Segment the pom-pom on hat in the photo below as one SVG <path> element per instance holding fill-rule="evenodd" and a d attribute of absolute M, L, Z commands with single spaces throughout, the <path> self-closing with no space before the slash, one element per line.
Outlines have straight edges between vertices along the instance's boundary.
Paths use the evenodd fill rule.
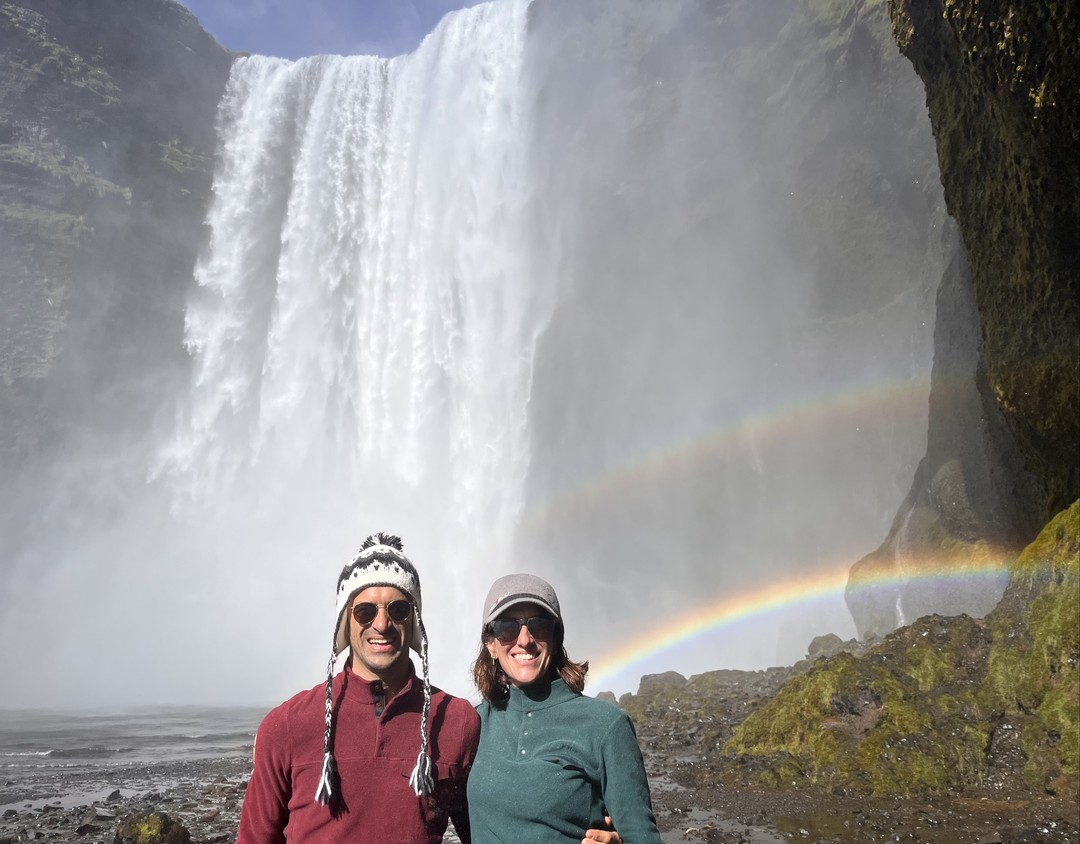
<path fill-rule="evenodd" d="M 337 656 L 348 646 L 347 625 L 348 610 L 355 595 L 361 590 L 374 586 L 394 587 L 404 593 L 413 605 L 414 629 L 410 647 L 419 653 L 422 665 L 423 703 L 420 731 L 420 750 L 409 782 L 418 796 L 424 797 L 433 791 L 432 761 L 428 753 L 428 725 L 431 701 L 427 639 L 421 611 L 421 594 L 419 577 L 412 564 L 404 554 L 401 538 L 390 534 L 378 533 L 368 537 L 352 560 L 344 567 L 338 579 L 337 598 L 337 617 L 332 652 L 327 668 L 323 767 L 316 793 L 317 803 L 329 805 L 333 797 L 338 775 L 333 754 L 334 719 L 333 702 L 333 670 Z"/>
<path fill-rule="evenodd" d="M 490 588 L 484 605 L 483 616 L 483 623 L 485 627 L 492 622 L 506 610 L 518 604 L 527 603 L 537 604 L 547 611 L 562 625 L 560 605 L 556 594 L 552 586 L 544 580 L 532 574 L 519 573 L 504 576 L 496 580 Z"/>

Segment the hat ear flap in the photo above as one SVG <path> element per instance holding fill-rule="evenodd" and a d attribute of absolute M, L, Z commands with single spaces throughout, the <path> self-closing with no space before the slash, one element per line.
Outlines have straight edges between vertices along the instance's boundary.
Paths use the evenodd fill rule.
<path fill-rule="evenodd" d="M 349 607 L 347 603 L 342 609 L 339 615 L 335 638 L 335 654 L 339 654 L 349 646 Z"/>

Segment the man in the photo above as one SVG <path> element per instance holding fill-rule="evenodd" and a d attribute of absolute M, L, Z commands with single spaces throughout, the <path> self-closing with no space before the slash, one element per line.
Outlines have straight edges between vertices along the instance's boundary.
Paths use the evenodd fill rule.
<path fill-rule="evenodd" d="M 295 843 L 347 842 L 351 844 L 435 844 L 442 841 L 449 819 L 463 842 L 470 842 L 465 785 L 479 739 L 479 718 L 471 703 L 430 686 L 428 675 L 428 644 L 422 618 L 419 577 L 396 535 L 372 534 L 338 577 L 336 636 L 325 683 L 300 693 L 268 713 L 256 735 L 253 771 L 243 804 L 237 844 L 272 844 Z M 348 646 L 350 658 L 344 670 L 333 676 L 335 658 Z M 423 676 L 418 679 L 409 655 L 410 648 L 420 654 Z"/>

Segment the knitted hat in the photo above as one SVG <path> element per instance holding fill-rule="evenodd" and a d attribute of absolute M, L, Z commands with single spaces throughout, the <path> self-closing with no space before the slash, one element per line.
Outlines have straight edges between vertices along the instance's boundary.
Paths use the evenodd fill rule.
<path fill-rule="evenodd" d="M 431 699 L 427 639 L 421 612 L 421 594 L 419 577 L 413 565 L 403 553 L 401 538 L 388 534 L 378 533 L 367 537 L 356 555 L 344 568 L 338 578 L 337 599 L 337 618 L 332 653 L 327 669 L 323 771 L 316 793 L 316 800 L 323 805 L 330 804 L 337 775 L 333 751 L 333 669 L 336 658 L 349 644 L 347 634 L 347 613 L 355 594 L 369 587 L 393 587 L 405 594 L 413 605 L 415 618 L 414 635 L 409 646 L 420 654 L 422 666 L 423 702 L 420 736 L 420 749 L 410 782 L 417 796 L 426 796 L 433 790 L 432 764 L 428 751 L 428 723 Z"/>
<path fill-rule="evenodd" d="M 550 584 L 535 575 L 521 573 L 504 576 L 496 580 L 489 590 L 484 606 L 484 619 L 483 623 L 485 627 L 493 621 L 507 609 L 521 603 L 531 603 L 539 605 L 551 614 L 562 625 L 560 606 L 556 593 Z"/>

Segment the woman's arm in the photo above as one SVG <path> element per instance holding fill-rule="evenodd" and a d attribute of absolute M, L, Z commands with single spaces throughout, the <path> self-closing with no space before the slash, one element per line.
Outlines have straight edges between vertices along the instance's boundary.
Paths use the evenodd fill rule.
<path fill-rule="evenodd" d="M 620 717 L 616 719 L 601 743 L 602 763 L 601 771 L 603 800 L 620 838 L 610 840 L 634 844 L 662 844 L 651 804 L 651 798 L 642 756 L 633 726 L 628 716 L 620 712 Z"/>

